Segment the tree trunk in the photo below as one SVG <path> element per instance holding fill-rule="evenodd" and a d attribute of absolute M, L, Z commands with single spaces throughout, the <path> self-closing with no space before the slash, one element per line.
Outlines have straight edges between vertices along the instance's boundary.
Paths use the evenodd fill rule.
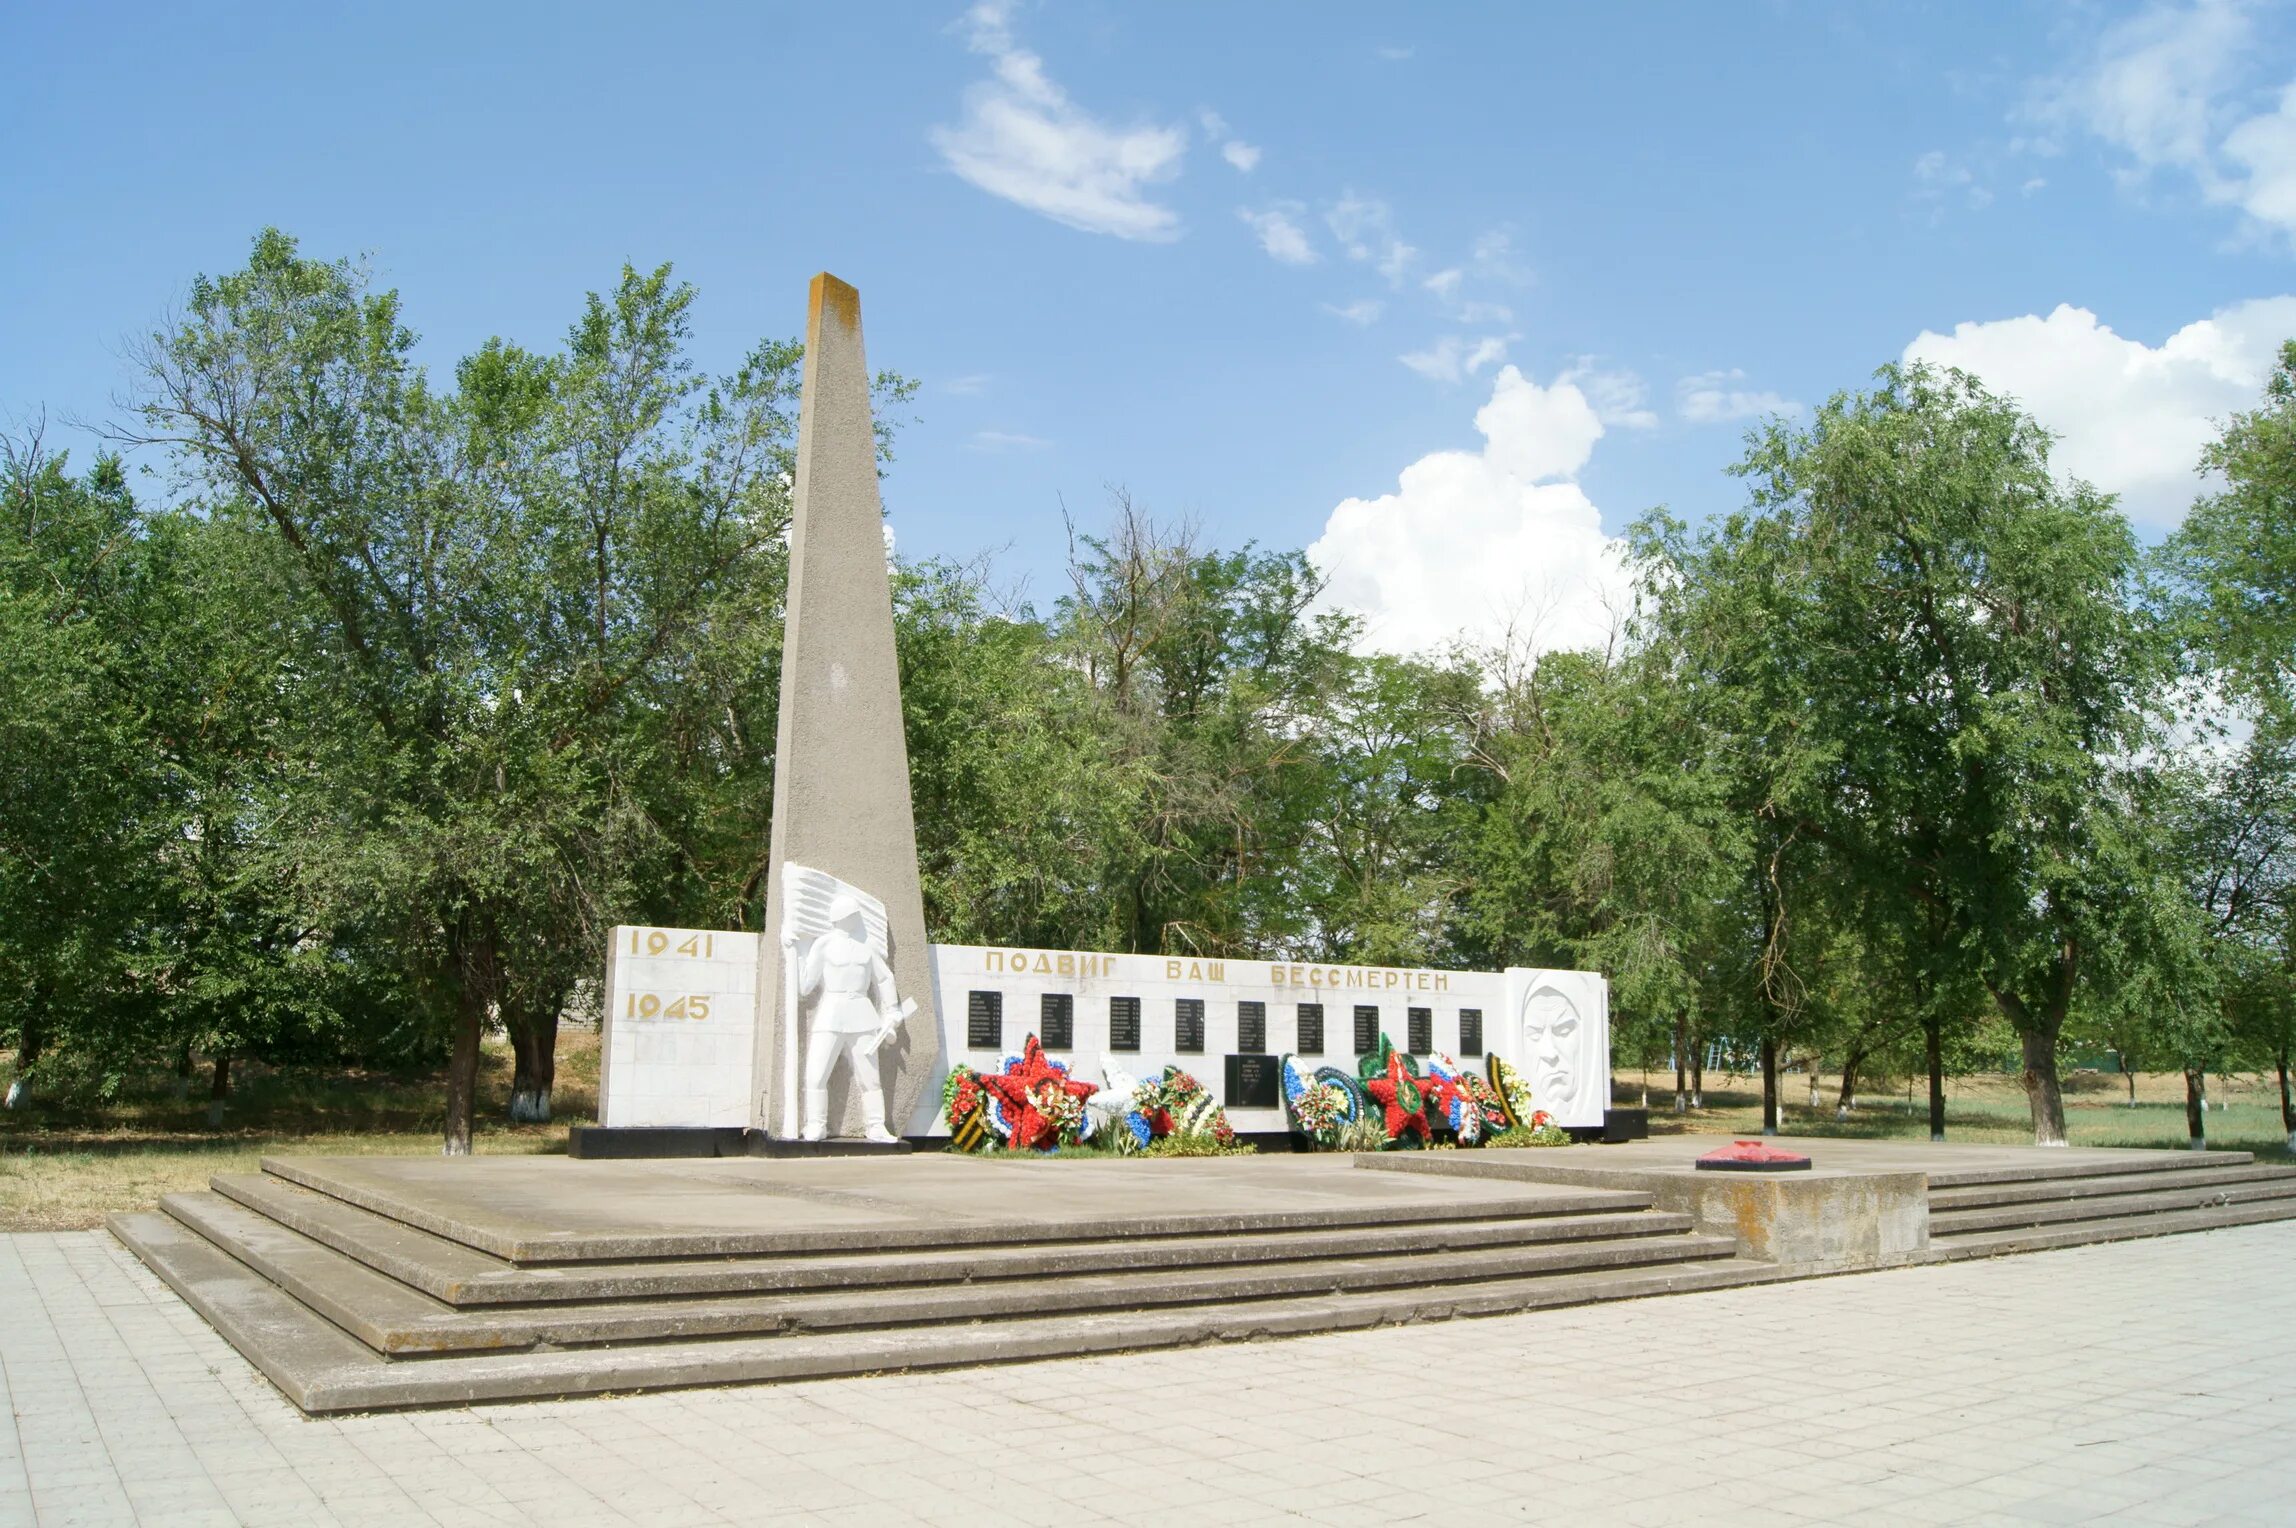
<path fill-rule="evenodd" d="M 2283 1044 L 2277 1051 L 2275 1057 L 2283 1123 L 2289 1151 L 2296 1155 L 2296 1098 L 2291 1091 L 2291 1057 L 2289 1048 Z"/>
<path fill-rule="evenodd" d="M 489 1014 L 490 1001 L 497 989 L 497 955 L 491 934 L 466 930 L 456 957 L 459 985 L 446 1088 L 446 1110 L 442 1155 L 463 1156 L 471 1154 L 476 1082 L 482 1034 Z"/>
<path fill-rule="evenodd" d="M 548 1012 L 529 1012 L 507 1015 L 507 1027 L 514 1054 L 514 1071 L 508 1116 L 515 1123 L 547 1123 L 550 1119 L 555 1067 L 555 1049 L 561 1004 L 547 1003 L 538 1006 Z"/>
<path fill-rule="evenodd" d="M 2067 1146 L 2064 1108 L 2055 1055 L 2057 1031 L 2053 1024 L 2046 1033 L 2028 1030 L 2021 1033 L 2024 1068 L 2021 1081 L 2028 1094 L 2036 1146 L 2057 1148 Z"/>
<path fill-rule="evenodd" d="M 1925 1045 L 1928 1080 L 1930 1137 L 1935 1143 L 1946 1140 L 1946 1115 L 1940 1020 L 1933 1018 L 1925 1023 Z"/>
<path fill-rule="evenodd" d="M 14 1110 L 29 1102 L 31 1090 L 31 1073 L 44 1048 L 44 1038 L 38 1026 L 37 1012 L 43 1004 L 44 992 L 35 990 L 34 1011 L 27 1014 L 20 1027 L 15 1058 L 15 1075 L 8 1088 L 5 1099 L 5 1108 Z"/>
<path fill-rule="evenodd" d="M 1776 1044 L 1774 1039 L 1765 1036 L 1761 1048 L 1761 1059 L 1763 1094 L 1762 1134 L 1775 1137 L 1779 1132 L 1780 1118 Z"/>
<path fill-rule="evenodd" d="M 1819 1067 L 1819 1058 L 1813 1056 L 1809 1064 L 1807 1108 L 1814 1112 L 1821 1106 L 1821 1097 Z"/>
<path fill-rule="evenodd" d="M 2187 1067 L 2184 1071 L 2186 1090 L 2186 1116 L 2189 1148 L 2194 1151 L 2207 1150 L 2205 1116 L 2205 1070 Z"/>
<path fill-rule="evenodd" d="M 1691 1109 L 1696 1110 L 1703 1110 L 1703 1072 L 1705 1047 L 1702 1039 L 1694 1047 L 1691 1058 Z"/>
<path fill-rule="evenodd" d="M 1848 1121 L 1855 1106 L 1855 1087 L 1857 1072 L 1861 1058 L 1852 1053 L 1844 1062 L 1837 1105 L 1837 1121 Z"/>
<path fill-rule="evenodd" d="M 219 1051 L 214 1059 L 207 1108 L 207 1121 L 210 1128 L 220 1128 L 224 1121 L 225 1103 L 231 1088 L 232 1055 L 227 1051 Z"/>
<path fill-rule="evenodd" d="M 194 1065 L 191 1045 L 187 1041 L 179 1049 L 172 1091 L 173 1098 L 178 1103 L 187 1102 L 190 1081 L 194 1071 Z"/>
<path fill-rule="evenodd" d="M 2121 1061 L 2126 1081 L 2128 1106 L 2133 1108 L 2137 1105 L 2136 1075 L 2124 1054 Z"/>
<path fill-rule="evenodd" d="M 1688 1042 L 1688 1029 L 1686 1015 L 1678 1014 L 1674 1027 L 1675 1097 L 1675 1113 L 1680 1114 L 1686 1111 L 1688 1098 L 1687 1079 L 1688 1057 L 1686 1053 Z"/>

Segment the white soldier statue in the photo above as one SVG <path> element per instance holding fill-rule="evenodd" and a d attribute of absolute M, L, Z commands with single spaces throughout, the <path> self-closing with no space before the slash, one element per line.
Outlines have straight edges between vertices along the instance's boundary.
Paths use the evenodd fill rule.
<path fill-rule="evenodd" d="M 782 939 L 785 967 L 795 966 L 794 996 L 799 1003 L 816 996 L 804 1046 L 802 1140 L 822 1141 L 828 1129 L 830 1080 L 841 1057 L 861 1093 L 865 1140 L 890 1144 L 898 1139 L 887 1129 L 877 1050 L 898 1026 L 909 1005 L 900 1004 L 891 967 L 872 940 L 861 899 L 842 889 L 828 901 L 826 929 L 800 946 L 797 930 L 785 926 Z"/>

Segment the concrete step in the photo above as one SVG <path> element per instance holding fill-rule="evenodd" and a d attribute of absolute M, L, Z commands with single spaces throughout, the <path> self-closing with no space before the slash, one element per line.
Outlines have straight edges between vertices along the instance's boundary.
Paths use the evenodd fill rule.
<path fill-rule="evenodd" d="M 1932 1235 L 1931 1260 L 1949 1261 L 2060 1249 L 2082 1245 L 2296 1219 L 2296 1200 L 2283 1199 L 2080 1222 L 2046 1227 L 2028 1226 Z"/>
<path fill-rule="evenodd" d="M 1732 1257 L 1736 1246 L 1727 1238 L 1680 1235 L 1411 1256 L 1320 1258 L 1219 1269 L 1142 1270 L 1042 1278 L 1018 1292 L 1012 1284 L 938 1284 L 879 1289 L 454 1309 L 217 1194 L 170 1194 L 162 1210 L 376 1351 L 396 1356 L 870 1327 L 998 1320 L 1020 1310 L 1036 1315 L 1297 1297 L 1433 1283 L 1464 1284 Z"/>
<path fill-rule="evenodd" d="M 2040 1161 L 1998 1167 L 1932 1170 L 1928 1174 L 1931 1190 L 1993 1184 L 2055 1181 L 2156 1172 L 2178 1172 L 2204 1168 L 2246 1167 L 2255 1161 L 2251 1153 L 2236 1151 L 2213 1151 L 2206 1153 L 2151 1152 L 2144 1155 L 2104 1155 L 2092 1157 L 2085 1153 L 2043 1152 L 2034 1154 Z"/>
<path fill-rule="evenodd" d="M 1361 1228 L 1313 1228 L 1273 1234 L 1232 1233 L 1198 1237 L 931 1250 L 521 1267 L 276 1178 L 252 1173 L 212 1179 L 215 1193 L 451 1306 L 478 1306 L 551 1301 L 585 1301 L 1031 1278 L 1126 1270 L 1227 1267 L 1315 1258 L 1411 1256 L 1637 1237 L 1675 1237 L 1693 1228 L 1690 1216 L 1645 1210 Z"/>
<path fill-rule="evenodd" d="M 2296 1177 L 2275 1180 L 2208 1185 L 2157 1193 L 2127 1193 L 2091 1198 L 2057 1199 L 2043 1202 L 1931 1213 L 1931 1237 L 1978 1231 L 2069 1222 L 2130 1218 L 2226 1205 L 2276 1201 L 2296 1202 Z"/>
<path fill-rule="evenodd" d="M 837 1331 L 396 1360 L 380 1355 L 175 1219 L 155 1212 L 112 1216 L 109 1226 L 119 1238 L 308 1413 L 438 1405 L 985 1364 L 1339 1330 L 1735 1286 L 1780 1277 L 1772 1266 L 1727 1258 L 1636 1268 L 1258 1300 L 1167 1309 L 1019 1316 L 992 1322 Z"/>
<path fill-rule="evenodd" d="M 776 1229 L 600 1229 L 570 1226 L 542 1215 L 476 1218 L 474 1201 L 445 1198 L 420 1178 L 404 1183 L 397 1176 L 419 1159 L 262 1158 L 263 1172 L 521 1267 L 692 1258 L 1125 1241 L 1460 1223 L 1648 1209 L 1648 1193 L 1526 1186 L 1512 1193 L 1373 1202 L 1360 1195 L 1307 1208 L 1168 1209 L 1128 1214 L 958 1216 L 884 1224 L 803 1223 L 803 1218 L 768 1217 Z M 951 1164 L 958 1172 L 992 1174 L 1026 1171 L 1029 1164 L 968 1161 Z M 458 1163 L 443 1168 L 436 1185 L 479 1179 Z M 705 1171 L 712 1182 L 729 1191 L 752 1187 L 730 1172 Z M 655 1165 L 606 1162 L 582 1164 L 594 1170 Z M 833 1202 L 840 1190 L 832 1188 L 816 1202 Z"/>
<path fill-rule="evenodd" d="M 2182 1171 L 2175 1170 L 2066 1179 L 2061 1178 L 1940 1189 L 1933 1187 L 1928 1197 L 1932 1213 L 2017 1204 L 2179 1190 L 2191 1187 L 2275 1181 L 2296 1181 L 2296 1167 L 2252 1162 L 2246 1165 L 2198 1166 Z"/>

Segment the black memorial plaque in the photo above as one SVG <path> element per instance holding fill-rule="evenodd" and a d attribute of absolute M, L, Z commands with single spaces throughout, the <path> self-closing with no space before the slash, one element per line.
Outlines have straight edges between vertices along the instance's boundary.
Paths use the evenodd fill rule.
<path fill-rule="evenodd" d="M 1043 1049 L 1069 1051 L 1073 1046 L 1074 995 L 1065 993 L 1046 993 L 1041 996 L 1039 1036 Z"/>
<path fill-rule="evenodd" d="M 1296 1053 L 1303 1055 L 1321 1055 L 1324 1050 L 1324 1006 L 1319 1003 L 1305 1003 L 1297 1005 L 1297 1024 Z"/>
<path fill-rule="evenodd" d="M 1185 1054 L 1200 1054 L 1206 1049 L 1205 1001 L 1201 999 L 1176 999 L 1175 1004 L 1175 1051 Z"/>
<path fill-rule="evenodd" d="M 1225 1058 L 1224 1104 L 1228 1107 L 1275 1108 L 1280 1104 L 1280 1067 L 1277 1057 L 1265 1054 L 1232 1054 Z"/>
<path fill-rule="evenodd" d="M 1267 1050 L 1266 1004 L 1262 1001 L 1244 1000 L 1238 1002 L 1238 1051 L 1246 1053 L 1261 1053 Z"/>
<path fill-rule="evenodd" d="M 997 1050 L 1002 1048 L 1002 992 L 974 990 L 969 993 L 967 1013 L 967 1046 L 977 1050 Z"/>
<path fill-rule="evenodd" d="M 1379 1011 L 1376 1005 L 1356 1005 L 1353 1011 L 1353 1028 L 1354 1050 L 1358 1056 L 1371 1054 L 1377 1049 L 1379 1034 Z"/>
<path fill-rule="evenodd" d="M 1460 1029 L 1460 1053 L 1464 1056 L 1479 1056 L 1484 1054 L 1483 1037 L 1483 1015 L 1479 1008 L 1462 1008 L 1459 1015 Z"/>
<path fill-rule="evenodd" d="M 1119 1052 L 1138 1052 L 1141 1047 L 1141 1000 L 1136 997 L 1112 997 L 1109 1001 L 1109 1041 L 1111 1050 Z"/>
<path fill-rule="evenodd" d="M 1407 1051 L 1414 1056 L 1426 1056 L 1434 1051 L 1434 1030 L 1432 1008 L 1412 1007 L 1407 1009 Z"/>

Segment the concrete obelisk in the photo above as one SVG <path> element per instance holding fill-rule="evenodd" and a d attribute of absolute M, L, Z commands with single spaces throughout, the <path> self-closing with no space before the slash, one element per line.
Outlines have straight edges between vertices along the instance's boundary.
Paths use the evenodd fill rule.
<path fill-rule="evenodd" d="M 770 847 L 768 911 L 761 945 L 759 1031 L 752 1090 L 756 1124 L 778 1138 L 795 1138 L 802 1124 L 785 1093 L 790 1035 L 780 943 L 785 861 L 812 867 L 863 889 L 883 901 L 898 991 L 919 1005 L 878 1053 L 889 1127 L 903 1133 L 936 1068 L 940 1042 L 925 932 L 870 399 L 857 289 L 823 272 L 811 284 L 794 489 Z M 832 1084 L 829 1134 L 847 1138 L 862 1132 L 858 1091 L 842 1073 Z"/>

